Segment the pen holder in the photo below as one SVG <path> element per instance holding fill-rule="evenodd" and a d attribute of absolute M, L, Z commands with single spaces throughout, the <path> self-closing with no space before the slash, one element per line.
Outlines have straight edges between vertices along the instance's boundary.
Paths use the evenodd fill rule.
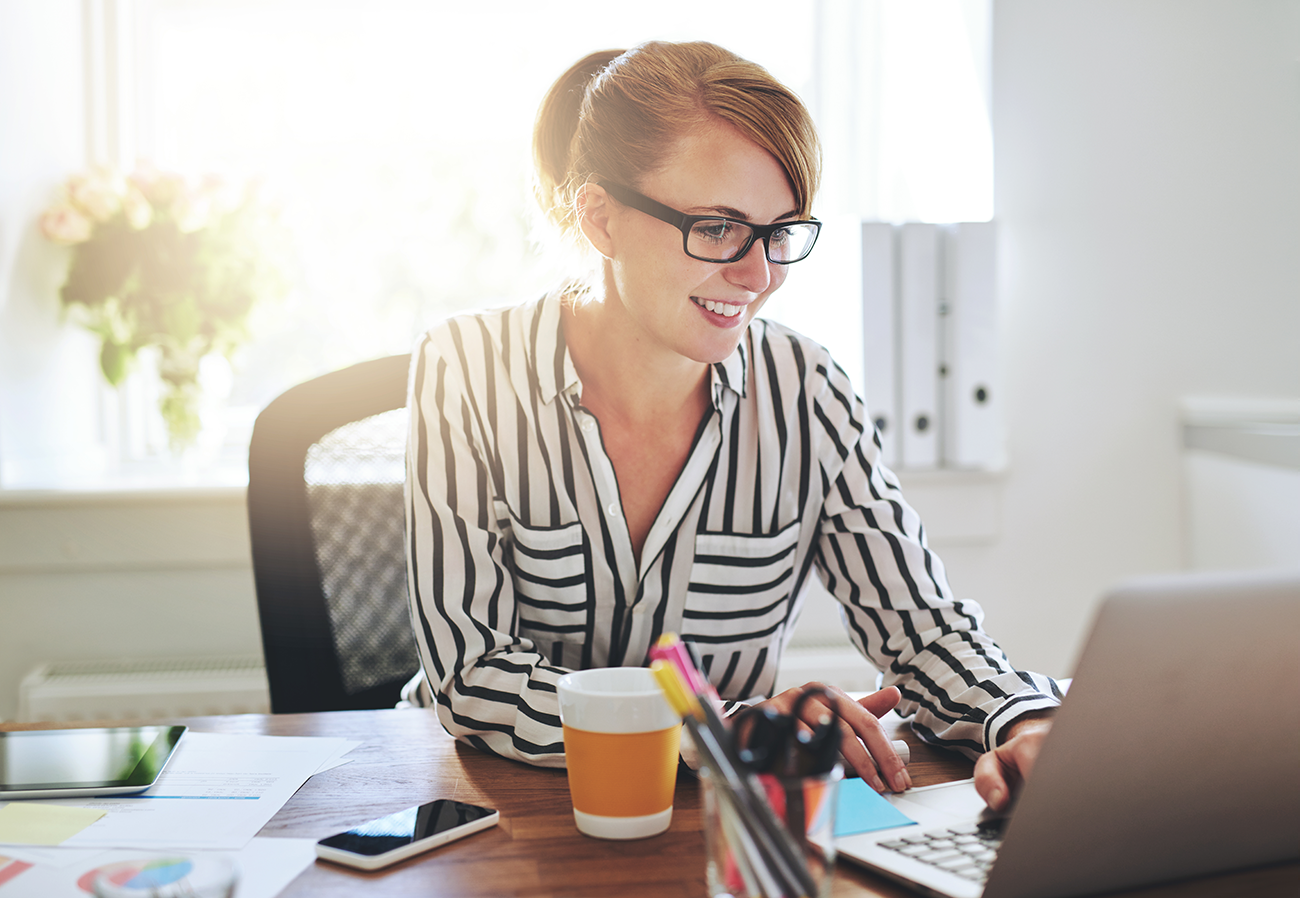
<path fill-rule="evenodd" d="M 829 773 L 783 779 L 769 774 L 751 775 L 760 786 L 768 804 L 798 847 L 816 891 L 800 898 L 824 898 L 830 894 L 835 858 L 833 839 L 838 783 L 843 774 L 838 763 Z M 704 798 L 704 822 L 707 858 L 707 880 L 710 897 L 723 898 L 793 898 L 774 884 L 769 865 L 775 862 L 749 840 L 735 804 L 719 793 L 706 768 L 700 774 Z"/>

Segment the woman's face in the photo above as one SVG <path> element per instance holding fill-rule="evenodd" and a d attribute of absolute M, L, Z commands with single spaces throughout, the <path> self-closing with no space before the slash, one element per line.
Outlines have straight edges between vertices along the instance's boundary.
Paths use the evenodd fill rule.
<path fill-rule="evenodd" d="M 747 326 L 769 295 L 784 282 L 788 267 L 767 262 L 762 241 L 757 239 L 743 258 L 731 263 L 708 263 L 686 256 L 679 229 L 629 207 L 614 205 L 609 224 L 612 245 L 609 270 L 613 288 L 605 298 L 614 314 L 626 315 L 637 338 L 655 348 L 708 364 L 723 360 L 734 351 Z M 729 125 L 722 122 L 682 137 L 668 164 L 632 188 L 685 214 L 715 214 L 760 224 L 799 219 L 793 193 L 778 160 Z"/>

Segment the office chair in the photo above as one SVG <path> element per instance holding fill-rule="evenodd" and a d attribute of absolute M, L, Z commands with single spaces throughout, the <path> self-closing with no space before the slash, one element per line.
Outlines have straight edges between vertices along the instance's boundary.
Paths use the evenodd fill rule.
<path fill-rule="evenodd" d="M 253 567 L 272 711 L 278 713 L 394 707 L 402 686 L 419 668 L 407 602 L 403 493 L 407 413 L 405 407 L 409 354 L 360 363 L 293 387 L 271 402 L 257 417 L 250 441 L 248 507 Z"/>

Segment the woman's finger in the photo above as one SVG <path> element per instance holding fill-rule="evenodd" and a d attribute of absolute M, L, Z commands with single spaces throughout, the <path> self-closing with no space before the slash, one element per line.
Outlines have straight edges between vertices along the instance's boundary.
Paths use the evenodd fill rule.
<path fill-rule="evenodd" d="M 855 701 L 839 688 L 814 682 L 784 692 L 756 706 L 783 715 L 789 715 L 798 710 L 798 732 L 808 732 L 822 724 L 834 714 L 839 717 L 842 734 L 840 750 L 848 767 L 878 792 L 903 791 L 912 786 L 910 775 L 878 718 L 894 708 L 901 698 L 897 688 L 889 687 Z M 804 693 L 811 693 L 801 702 Z"/>

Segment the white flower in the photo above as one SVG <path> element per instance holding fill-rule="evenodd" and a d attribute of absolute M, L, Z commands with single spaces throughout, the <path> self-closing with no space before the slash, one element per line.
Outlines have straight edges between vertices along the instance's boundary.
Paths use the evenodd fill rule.
<path fill-rule="evenodd" d="M 153 209 L 141 190 L 133 183 L 128 183 L 122 199 L 122 206 L 124 214 L 130 226 L 135 230 L 142 230 L 148 227 L 152 221 L 153 215 Z"/>
<path fill-rule="evenodd" d="M 123 197 L 126 192 L 126 180 L 122 175 L 104 167 L 95 167 L 90 173 L 73 177 L 68 182 L 66 187 L 68 199 L 95 222 L 104 222 L 110 219 L 121 209 Z"/>
<path fill-rule="evenodd" d="M 94 224 L 80 211 L 69 202 L 63 201 L 52 207 L 41 216 L 39 224 L 42 232 L 50 240 L 59 243 L 71 245 L 83 242 L 90 238 Z"/>

